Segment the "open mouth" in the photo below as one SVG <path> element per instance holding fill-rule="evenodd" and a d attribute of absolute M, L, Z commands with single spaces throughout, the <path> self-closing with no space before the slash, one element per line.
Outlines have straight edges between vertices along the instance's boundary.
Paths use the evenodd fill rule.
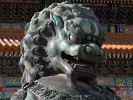
<path fill-rule="evenodd" d="M 84 61 L 79 57 L 75 56 L 72 56 L 68 54 L 63 51 L 62 50 L 61 55 L 62 59 L 70 65 L 75 71 L 75 77 L 76 77 L 78 81 L 82 81 L 86 83 L 88 82 L 88 79 L 93 80 L 95 79 L 96 75 L 95 76 L 95 71 L 90 62 Z"/>
<path fill-rule="evenodd" d="M 78 67 L 77 66 L 82 67 L 86 67 L 91 64 L 88 63 L 90 62 L 88 62 L 81 60 L 81 58 L 77 56 L 72 56 L 68 54 L 63 51 L 62 50 L 61 55 L 62 59 L 68 63 L 68 64 L 74 68 Z"/>

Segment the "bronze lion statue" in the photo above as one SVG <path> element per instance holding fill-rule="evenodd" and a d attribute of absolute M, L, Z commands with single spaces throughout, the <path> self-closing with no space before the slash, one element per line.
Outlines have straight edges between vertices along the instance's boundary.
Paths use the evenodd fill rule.
<path fill-rule="evenodd" d="M 21 42 L 21 56 L 20 60 L 19 65 L 23 73 L 22 78 L 22 88 L 19 90 L 12 96 L 11 100 L 121 100 L 110 88 L 98 86 L 96 82 L 96 74 L 97 76 L 95 65 L 100 62 L 105 58 L 106 54 L 101 48 L 102 44 L 104 41 L 104 35 L 105 35 L 102 31 L 102 29 L 98 19 L 93 12 L 90 7 L 85 7 L 79 4 L 72 4 L 67 1 L 60 3 L 55 3 L 51 4 L 48 8 L 44 8 L 41 12 L 36 12 L 29 23 L 25 27 L 25 35 Z"/>

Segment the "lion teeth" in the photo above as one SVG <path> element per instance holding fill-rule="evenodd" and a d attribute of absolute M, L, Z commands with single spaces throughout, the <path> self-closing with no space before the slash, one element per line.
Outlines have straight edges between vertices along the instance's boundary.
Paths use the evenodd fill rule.
<path fill-rule="evenodd" d="M 79 61 L 79 57 L 76 57 L 76 60 Z"/>
<path fill-rule="evenodd" d="M 73 68 L 76 68 L 76 64 L 74 64 Z"/>
<path fill-rule="evenodd" d="M 76 68 L 76 64 L 72 63 L 70 65 L 74 68 Z"/>
<path fill-rule="evenodd" d="M 79 61 L 79 57 L 72 57 L 75 59 L 78 61 Z"/>
<path fill-rule="evenodd" d="M 66 52 L 64 53 L 68 55 L 68 53 Z"/>
<path fill-rule="evenodd" d="M 74 66 L 73 62 L 72 64 L 71 62 L 71 66 Z"/>
<path fill-rule="evenodd" d="M 63 59 L 67 62 L 69 61 L 67 59 Z"/>

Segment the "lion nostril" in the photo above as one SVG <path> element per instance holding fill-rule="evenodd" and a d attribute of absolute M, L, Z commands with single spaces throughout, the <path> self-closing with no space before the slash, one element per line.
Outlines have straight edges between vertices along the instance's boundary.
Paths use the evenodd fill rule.
<path fill-rule="evenodd" d="M 86 52 L 89 53 L 92 51 L 92 47 L 90 46 L 86 46 L 85 49 Z"/>

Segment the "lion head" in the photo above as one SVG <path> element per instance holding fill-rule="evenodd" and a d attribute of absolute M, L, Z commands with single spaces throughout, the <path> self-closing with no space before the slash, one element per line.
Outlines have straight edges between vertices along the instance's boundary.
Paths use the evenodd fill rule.
<path fill-rule="evenodd" d="M 20 59 L 20 66 L 23 72 L 22 82 L 25 83 L 39 78 L 40 77 L 48 75 L 57 72 L 62 72 L 66 74 L 71 76 L 73 72 L 87 72 L 91 73 L 91 75 L 95 74 L 93 67 L 95 64 L 103 59 L 105 55 L 104 51 L 101 48 L 101 46 L 104 41 L 104 33 L 103 33 L 98 19 L 94 14 L 90 7 L 85 7 L 81 5 L 77 4 L 72 4 L 69 2 L 63 2 L 61 3 L 54 3 L 47 8 L 45 8 L 40 12 L 36 12 L 29 23 L 25 26 L 25 35 L 21 43 L 21 53 L 22 55 Z M 61 71 L 56 71 L 59 70 Z"/>

